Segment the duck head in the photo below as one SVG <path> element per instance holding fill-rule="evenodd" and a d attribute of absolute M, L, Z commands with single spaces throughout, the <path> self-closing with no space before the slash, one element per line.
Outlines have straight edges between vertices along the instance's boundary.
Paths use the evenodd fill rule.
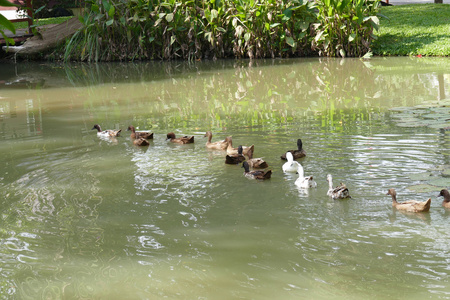
<path fill-rule="evenodd" d="M 95 129 L 99 132 L 101 132 L 101 128 L 99 124 L 95 124 L 91 130 L 94 130 Z"/>
<path fill-rule="evenodd" d="M 389 189 L 387 194 L 385 195 L 390 195 L 395 197 L 396 196 L 396 192 L 394 188 L 390 188 L 392 189 Z"/>
<path fill-rule="evenodd" d="M 242 165 L 242 169 L 243 167 L 246 173 L 249 172 L 249 166 L 247 162 L 248 161 L 244 161 Z"/>
<path fill-rule="evenodd" d="M 134 132 L 135 131 L 135 127 L 133 126 L 128 126 L 127 131 L 133 131 Z"/>
<path fill-rule="evenodd" d="M 175 139 L 176 137 L 174 133 L 172 132 L 171 132 L 167 134 L 167 140 Z"/>

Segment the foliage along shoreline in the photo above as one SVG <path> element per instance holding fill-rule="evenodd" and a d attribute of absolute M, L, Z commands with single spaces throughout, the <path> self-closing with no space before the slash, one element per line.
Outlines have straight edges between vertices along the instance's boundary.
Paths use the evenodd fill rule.
<path fill-rule="evenodd" d="M 370 45 L 375 37 L 373 31 L 378 28 L 379 21 L 377 16 L 379 0 L 319 0 L 312 2 L 305 0 L 218 0 L 202 1 L 182 0 L 168 1 L 152 0 L 95 0 L 87 3 L 87 11 L 80 19 L 84 25 L 60 50 L 65 61 L 89 61 L 171 60 L 176 59 L 190 60 L 232 58 L 278 58 L 312 56 L 345 57 L 360 57 L 370 53 Z"/>

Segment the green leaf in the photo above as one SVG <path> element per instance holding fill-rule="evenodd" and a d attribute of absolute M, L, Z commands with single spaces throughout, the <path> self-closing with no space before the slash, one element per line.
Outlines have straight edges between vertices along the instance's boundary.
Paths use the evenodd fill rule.
<path fill-rule="evenodd" d="M 292 37 L 287 37 L 286 39 L 286 43 L 293 48 L 297 47 L 296 46 L 296 43 Z"/>
<path fill-rule="evenodd" d="M 174 15 L 173 13 L 170 13 L 166 15 L 165 18 L 167 21 L 168 22 L 172 22 Z"/>
<path fill-rule="evenodd" d="M 0 6 L 7 6 L 11 7 L 12 6 L 16 6 L 16 7 L 19 5 L 16 5 L 6 0 L 0 0 Z"/>
<path fill-rule="evenodd" d="M 213 19 L 218 18 L 218 11 L 214 9 L 212 9 L 211 12 L 211 18 Z"/>
<path fill-rule="evenodd" d="M 110 26 L 114 23 L 114 19 L 108 19 L 110 20 L 106 21 L 106 25 L 109 26 Z"/>
<path fill-rule="evenodd" d="M 289 9 L 284 10 L 283 13 L 284 16 L 289 19 L 292 17 L 292 10 L 288 8 Z"/>
<path fill-rule="evenodd" d="M 1 14 L 0 15 L 0 25 L 4 26 L 5 28 L 9 30 L 15 34 L 15 28 L 13 24 Z M 1 31 L 2 33 L 4 32 L 2 31 Z"/>
<path fill-rule="evenodd" d="M 351 42 L 356 38 L 356 34 L 353 33 L 349 35 L 348 41 Z"/>
<path fill-rule="evenodd" d="M 250 39 L 251 37 L 251 34 L 249 33 L 245 33 L 244 38 L 244 39 L 247 43 Z"/>

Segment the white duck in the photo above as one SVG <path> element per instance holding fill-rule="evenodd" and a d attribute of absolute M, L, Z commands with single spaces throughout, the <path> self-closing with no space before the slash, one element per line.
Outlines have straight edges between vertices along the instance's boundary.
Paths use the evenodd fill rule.
<path fill-rule="evenodd" d="M 297 161 L 294 161 L 294 158 L 291 152 L 287 152 L 286 155 L 287 162 L 283 164 L 282 168 L 283 172 L 296 172 L 298 171 L 298 167 L 301 166 Z"/>
<path fill-rule="evenodd" d="M 307 189 L 308 188 L 312 188 L 317 187 L 317 183 L 313 180 L 313 176 L 309 176 L 305 177 L 303 167 L 299 164 L 298 163 L 297 173 L 299 174 L 299 178 L 295 181 L 295 185 L 299 186 L 298 187 Z"/>
<path fill-rule="evenodd" d="M 118 137 L 120 134 L 122 130 L 121 129 L 117 130 L 102 130 L 99 124 L 95 124 L 92 130 L 97 130 L 97 136 L 100 137 Z"/>
<path fill-rule="evenodd" d="M 333 199 L 340 199 L 351 198 L 348 188 L 342 183 L 338 186 L 334 188 L 333 185 L 332 179 L 332 175 L 330 174 L 327 175 L 327 180 L 329 184 L 329 189 L 327 193 L 327 195 L 331 197 Z"/>

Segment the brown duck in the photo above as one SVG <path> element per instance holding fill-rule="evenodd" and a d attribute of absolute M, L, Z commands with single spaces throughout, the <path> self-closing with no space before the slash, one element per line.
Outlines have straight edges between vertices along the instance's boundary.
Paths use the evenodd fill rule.
<path fill-rule="evenodd" d="M 295 160 L 296 159 L 302 158 L 306 156 L 306 152 L 305 151 L 302 147 L 302 140 L 300 139 L 297 140 L 297 145 L 298 149 L 296 150 L 289 150 L 285 152 L 291 152 Z M 286 153 L 285 153 L 279 157 L 282 158 L 280 159 L 287 160 L 286 155 Z"/>
<path fill-rule="evenodd" d="M 149 146 L 149 141 L 144 138 L 137 138 L 133 140 L 133 144 L 136 146 Z"/>
<path fill-rule="evenodd" d="M 252 171 L 249 170 L 249 163 L 248 165 L 247 161 L 244 161 L 242 166 L 244 169 L 244 176 L 251 179 L 256 179 L 263 180 L 270 179 L 271 177 L 272 171 L 270 170 L 264 171 L 260 170 Z"/>
<path fill-rule="evenodd" d="M 170 142 L 181 144 L 185 144 L 194 143 L 194 136 L 186 136 L 178 138 L 176 138 L 175 134 L 172 132 L 171 132 L 167 134 L 167 140 L 170 140 Z"/>
<path fill-rule="evenodd" d="M 247 161 L 250 167 L 256 169 L 261 169 L 268 168 L 268 164 L 261 158 L 253 158 L 253 152 L 250 148 L 247 153 L 248 159 Z"/>
<path fill-rule="evenodd" d="M 211 131 L 207 131 L 204 137 L 207 137 L 208 139 L 206 143 L 206 147 L 209 149 L 220 150 L 226 150 L 228 146 L 228 142 L 227 140 L 219 141 L 212 143 L 211 141 L 212 137 L 212 133 Z"/>
<path fill-rule="evenodd" d="M 127 131 L 132 131 L 130 138 L 135 139 L 141 138 L 148 139 L 153 139 L 153 133 L 140 131 L 136 132 L 134 126 L 129 126 L 127 129 Z"/>
<path fill-rule="evenodd" d="M 234 155 L 226 155 L 225 162 L 225 164 L 238 164 L 246 160 L 243 154 L 243 147 L 240 145 L 238 148 L 238 153 Z"/>
<path fill-rule="evenodd" d="M 409 212 L 428 212 L 430 208 L 431 200 L 431 198 L 425 201 L 421 202 L 422 201 L 411 200 L 400 203 L 396 201 L 396 193 L 395 189 L 391 188 L 390 190 L 389 188 L 387 195 L 391 195 L 392 197 L 392 206 L 398 210 Z"/>
<path fill-rule="evenodd" d="M 442 201 L 442 206 L 446 208 L 450 208 L 450 192 L 446 189 L 442 189 L 439 194 L 438 197 L 443 196 L 444 198 L 443 203 Z"/>
<path fill-rule="evenodd" d="M 95 124 L 92 130 L 96 129 L 97 131 L 97 136 L 102 137 L 117 137 L 120 135 L 121 129 L 117 130 L 104 130 L 103 132 L 99 124 Z"/>
<path fill-rule="evenodd" d="M 232 137 L 230 136 L 225 139 L 227 141 L 228 145 L 226 150 L 228 155 L 236 155 L 238 152 L 238 148 L 233 148 L 232 143 Z M 247 152 L 251 149 L 253 152 L 254 150 L 254 145 L 252 145 L 248 147 L 244 146 L 242 146 L 243 148 L 243 154 L 246 155 L 247 155 Z"/>

